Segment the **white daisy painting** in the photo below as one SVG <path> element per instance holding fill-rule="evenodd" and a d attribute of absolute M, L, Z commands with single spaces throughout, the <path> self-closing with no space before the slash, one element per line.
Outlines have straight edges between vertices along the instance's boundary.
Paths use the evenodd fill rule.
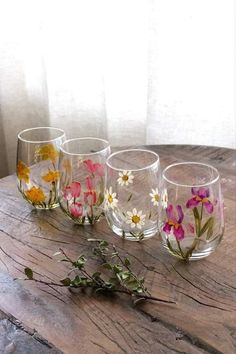
<path fill-rule="evenodd" d="M 119 176 L 117 180 L 120 185 L 123 186 L 128 186 L 128 185 L 133 183 L 134 176 L 132 175 L 131 171 L 127 171 L 125 170 L 121 172 L 119 172 Z"/>
<path fill-rule="evenodd" d="M 158 206 L 159 204 L 160 199 L 160 195 L 157 187 L 156 189 L 152 189 L 152 191 L 149 195 L 151 196 L 151 202 L 152 202 L 154 206 Z"/>
<path fill-rule="evenodd" d="M 165 208 L 166 210 L 168 203 L 168 196 L 167 191 L 165 188 L 162 193 L 162 197 L 161 200 L 163 208 Z"/>
<path fill-rule="evenodd" d="M 132 211 L 127 211 L 126 214 L 127 214 L 126 219 L 126 223 L 129 224 L 130 224 L 131 228 L 136 228 L 141 229 L 145 224 L 145 219 L 146 215 L 142 213 L 142 210 L 138 211 L 137 210 L 135 207 Z"/>
<path fill-rule="evenodd" d="M 118 194 L 112 191 L 112 187 L 109 187 L 109 189 L 106 189 L 105 192 L 105 203 L 106 207 L 109 207 L 113 209 L 117 208 L 118 199 L 116 197 L 117 195 Z"/>

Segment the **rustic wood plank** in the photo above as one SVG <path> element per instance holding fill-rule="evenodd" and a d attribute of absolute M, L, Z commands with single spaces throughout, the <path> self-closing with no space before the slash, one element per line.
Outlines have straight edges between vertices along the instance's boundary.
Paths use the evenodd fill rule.
<path fill-rule="evenodd" d="M 57 349 L 51 344 L 40 336 L 36 331 L 29 328 L 25 326 L 11 315 L 8 315 L 0 311 L 0 353 L 5 354 L 22 354 L 20 353 L 29 354 L 43 354 L 58 354 L 63 353 Z"/>
<path fill-rule="evenodd" d="M 222 177 L 222 186 L 225 202 L 225 211 L 226 227 L 223 241 L 214 254 L 203 260 L 189 264 L 185 264 L 171 257 L 161 248 L 159 238 L 155 237 L 140 244 L 121 240 L 109 230 L 104 219 L 94 226 L 79 227 L 68 221 L 59 209 L 48 211 L 34 211 L 22 198 L 16 188 L 15 176 L 11 176 L 0 180 L 0 307 L 31 328 L 35 328 L 38 333 L 66 353 L 230 353 L 236 352 L 236 258 L 235 246 L 236 210 L 236 151 L 230 149 L 188 146 L 175 146 L 148 146 L 160 155 L 162 167 L 177 161 L 200 161 L 212 164 L 219 169 Z M 82 293 L 72 294 L 65 289 L 33 284 L 32 282 L 14 281 L 12 277 L 22 277 L 25 265 L 33 268 L 39 277 L 44 275 L 48 280 L 59 281 L 67 271 L 66 265 L 55 261 L 52 255 L 61 247 L 72 256 L 89 252 L 92 246 L 86 240 L 91 237 L 103 238 L 114 243 L 121 253 L 128 253 L 137 270 L 145 274 L 147 285 L 151 290 L 152 295 L 176 301 L 176 305 L 150 302 L 134 308 L 126 296 L 116 296 L 109 298 Z M 88 265 L 92 269 L 96 264 L 95 260 L 91 260 Z"/>

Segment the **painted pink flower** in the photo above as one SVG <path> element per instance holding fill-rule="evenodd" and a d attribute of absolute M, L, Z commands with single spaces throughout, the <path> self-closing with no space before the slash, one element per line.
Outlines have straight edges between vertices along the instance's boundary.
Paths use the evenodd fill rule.
<path fill-rule="evenodd" d="M 80 182 L 72 182 L 71 185 L 65 187 L 64 189 L 64 193 L 63 195 L 66 200 L 69 200 L 73 198 L 78 198 L 80 196 L 81 192 L 81 186 Z"/>
<path fill-rule="evenodd" d="M 91 206 L 92 205 L 96 203 L 97 195 L 96 197 L 96 192 L 94 191 L 87 191 L 89 192 L 84 192 L 84 202 L 89 205 Z"/>
<path fill-rule="evenodd" d="M 85 179 L 85 183 L 88 190 L 93 190 L 94 189 L 94 185 L 93 180 L 90 176 L 87 176 Z"/>
<path fill-rule="evenodd" d="M 73 204 L 70 209 L 70 212 L 73 217 L 79 217 L 83 215 L 83 207 L 81 203 L 76 202 L 76 203 Z"/>
<path fill-rule="evenodd" d="M 102 164 L 98 163 L 93 163 L 92 160 L 88 159 L 90 160 L 85 160 L 83 161 L 84 165 L 88 172 L 92 173 L 93 174 L 97 174 L 99 176 L 103 176 L 104 174 L 104 166 Z"/>
<path fill-rule="evenodd" d="M 177 213 L 175 212 L 174 211 L 173 205 L 170 204 L 166 209 L 167 218 L 168 218 L 162 230 L 168 234 L 170 234 L 172 230 L 177 240 L 181 240 L 184 239 L 184 230 L 181 224 L 183 220 L 184 216 L 182 209 L 183 208 L 179 205 L 176 206 L 176 209 Z"/>
<path fill-rule="evenodd" d="M 188 223 L 187 226 L 187 230 L 191 233 L 193 234 L 194 232 L 194 226 L 190 223 Z"/>
<path fill-rule="evenodd" d="M 189 199 L 186 204 L 186 207 L 192 209 L 195 207 L 197 207 L 199 203 L 202 203 L 208 213 L 212 213 L 214 208 L 212 203 L 210 202 L 209 197 L 209 189 L 207 188 L 201 187 L 199 188 L 193 187 L 191 190 L 193 197 L 194 198 Z"/>

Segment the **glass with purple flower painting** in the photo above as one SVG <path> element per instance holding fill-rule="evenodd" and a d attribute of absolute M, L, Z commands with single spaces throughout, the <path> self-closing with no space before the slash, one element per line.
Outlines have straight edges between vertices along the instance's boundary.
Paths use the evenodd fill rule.
<path fill-rule="evenodd" d="M 214 251 L 222 239 L 224 230 L 223 200 L 220 183 L 220 177 L 218 171 L 212 166 L 205 164 L 193 162 L 184 162 L 170 165 L 163 172 L 162 177 L 162 207 L 159 227 L 162 243 L 166 250 L 174 256 L 183 260 L 197 260 L 208 256 Z"/>

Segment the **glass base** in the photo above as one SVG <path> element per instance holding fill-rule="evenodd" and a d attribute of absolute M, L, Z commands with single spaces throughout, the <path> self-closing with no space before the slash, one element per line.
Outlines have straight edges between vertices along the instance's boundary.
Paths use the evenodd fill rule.
<path fill-rule="evenodd" d="M 113 224 L 114 225 L 110 225 L 111 228 L 114 233 L 122 238 L 126 240 L 133 241 L 140 241 L 148 239 L 156 235 L 158 231 L 158 230 L 157 226 L 154 227 L 150 229 L 144 230 L 143 231 L 141 230 L 129 231 L 125 231 L 122 229 L 117 227 Z"/>
<path fill-rule="evenodd" d="M 198 244 L 197 244 L 195 249 L 193 249 L 191 253 L 192 254 L 187 257 L 186 256 L 191 248 L 192 243 L 194 242 L 192 240 L 188 240 L 180 241 L 179 243 L 179 247 L 177 242 L 172 240 L 168 240 L 165 236 L 161 235 L 161 241 L 164 248 L 168 253 L 177 258 L 186 261 L 194 261 L 202 259 L 207 257 L 212 253 L 215 251 L 221 240 L 223 236 L 223 234 L 221 234 L 216 236 L 212 240 L 207 242 L 204 240 L 200 239 Z"/>
<path fill-rule="evenodd" d="M 81 216 L 75 216 L 71 214 L 68 207 L 66 209 L 63 204 L 59 200 L 59 204 L 61 208 L 61 209 L 67 217 L 77 225 L 81 225 L 83 226 L 88 225 L 92 225 L 100 221 L 100 219 L 104 216 L 104 212 L 100 210 L 101 211 L 96 210 L 96 212 L 94 211 L 92 215 L 91 215 L 87 213 L 85 217 L 85 215 Z"/>
<path fill-rule="evenodd" d="M 96 217 L 90 218 L 84 217 L 78 218 L 74 218 L 70 216 L 69 217 L 67 213 L 68 218 L 72 221 L 75 223 L 73 224 L 84 226 L 89 225 L 93 225 L 98 222 L 99 222 L 102 216 L 102 215 Z"/>
<path fill-rule="evenodd" d="M 59 207 L 59 203 L 52 204 L 48 205 L 46 204 L 45 206 L 37 205 L 33 205 L 30 201 L 29 203 L 33 206 L 34 206 L 35 209 L 40 210 L 49 210 L 54 209 L 58 207 Z"/>

